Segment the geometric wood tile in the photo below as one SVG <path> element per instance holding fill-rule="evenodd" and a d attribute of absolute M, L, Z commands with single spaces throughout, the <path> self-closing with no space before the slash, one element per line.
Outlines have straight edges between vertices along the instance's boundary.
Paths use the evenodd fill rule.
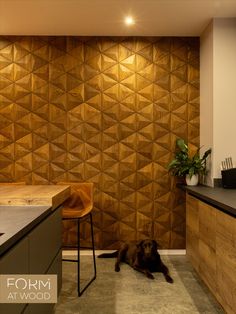
<path fill-rule="evenodd" d="M 0 181 L 24 181 L 35 184 L 46 184 L 61 181 L 92 181 L 95 185 L 95 195 L 94 217 L 96 246 L 101 249 L 118 248 L 123 241 L 154 237 L 163 248 L 185 248 L 185 220 L 184 195 L 174 186 L 175 179 L 169 176 L 166 166 L 173 156 L 176 137 L 183 137 L 189 144 L 192 151 L 199 146 L 199 38 L 163 37 L 154 38 L 136 37 L 111 38 L 107 37 L 22 37 L 1 36 L 0 41 L 0 160 L 1 166 Z M 76 240 L 76 227 L 68 222 L 64 227 L 64 241 L 69 241 L 72 245 Z M 85 244 L 88 240 L 88 225 L 84 223 L 81 238 Z"/>

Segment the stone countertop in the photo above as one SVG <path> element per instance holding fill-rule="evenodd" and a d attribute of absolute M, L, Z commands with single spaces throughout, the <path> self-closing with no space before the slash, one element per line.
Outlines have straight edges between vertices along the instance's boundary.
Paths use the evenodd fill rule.
<path fill-rule="evenodd" d="M 3 235 L 0 235 L 0 256 L 2 255 L 18 241 L 22 238 L 45 218 L 51 213 L 51 206 L 0 206 L 0 234 L 3 233 Z"/>
<path fill-rule="evenodd" d="M 0 185 L 0 255 L 4 254 L 7 250 L 28 233 L 33 228 L 52 212 L 51 211 L 55 209 L 63 203 L 70 195 L 70 186 L 68 185 Z"/>
<path fill-rule="evenodd" d="M 182 184 L 181 188 L 187 191 L 190 195 L 194 196 L 203 201 L 209 204 L 230 215 L 236 218 L 236 189 L 226 189 L 219 187 L 198 186 L 183 186 Z"/>

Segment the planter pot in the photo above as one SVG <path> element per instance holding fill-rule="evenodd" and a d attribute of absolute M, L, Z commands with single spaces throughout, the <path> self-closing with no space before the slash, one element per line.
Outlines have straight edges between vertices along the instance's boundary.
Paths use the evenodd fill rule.
<path fill-rule="evenodd" d="M 198 185 L 198 174 L 195 174 L 191 176 L 191 179 L 189 175 L 186 175 L 186 184 L 190 186 L 194 186 Z"/>

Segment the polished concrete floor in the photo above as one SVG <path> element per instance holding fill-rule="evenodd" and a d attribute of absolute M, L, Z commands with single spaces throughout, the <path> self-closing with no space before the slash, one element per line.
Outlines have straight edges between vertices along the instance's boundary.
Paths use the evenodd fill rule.
<path fill-rule="evenodd" d="M 164 314 L 193 314 L 202 313 L 206 314 L 215 313 L 224 313 L 209 291 L 196 274 L 185 256 L 162 256 L 163 260 L 168 267 L 174 280 L 173 284 L 167 283 L 162 274 L 158 273 L 154 274 L 156 280 L 151 280 L 147 278 L 142 274 L 135 271 L 125 264 L 121 264 L 121 270 L 118 274 L 114 270 L 114 259 L 97 259 L 97 278 L 79 299 L 77 296 L 76 273 L 76 265 L 73 263 L 63 262 L 63 285 L 60 297 L 55 309 L 55 314 L 153 314 L 157 313 Z M 92 271 L 92 257 L 85 255 L 82 259 L 82 278 L 86 279 Z"/>

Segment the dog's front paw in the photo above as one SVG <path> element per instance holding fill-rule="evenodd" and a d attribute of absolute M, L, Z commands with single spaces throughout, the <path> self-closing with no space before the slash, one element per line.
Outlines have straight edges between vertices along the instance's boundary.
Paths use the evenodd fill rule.
<path fill-rule="evenodd" d="M 115 265 L 115 271 L 118 272 L 120 271 L 120 269 L 119 265 Z"/>
<path fill-rule="evenodd" d="M 174 281 L 170 276 L 166 276 L 166 281 L 169 283 L 173 283 Z"/>
<path fill-rule="evenodd" d="M 151 273 L 147 273 L 146 276 L 150 279 L 155 279 L 153 275 Z"/>

